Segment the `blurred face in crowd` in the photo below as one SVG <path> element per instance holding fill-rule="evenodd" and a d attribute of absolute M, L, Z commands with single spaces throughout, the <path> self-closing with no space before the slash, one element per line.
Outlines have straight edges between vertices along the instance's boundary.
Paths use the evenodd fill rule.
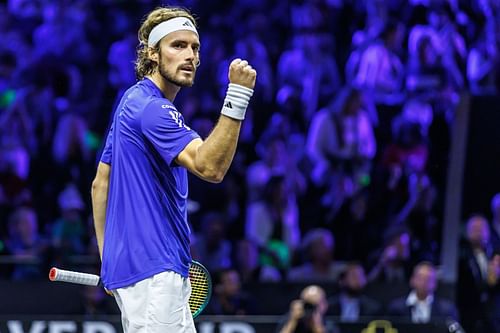
<path fill-rule="evenodd" d="M 411 286 L 415 291 L 419 299 L 424 300 L 428 296 L 433 294 L 436 288 L 436 273 L 434 267 L 428 264 L 421 264 L 416 267 L 413 273 L 410 283 Z"/>
<path fill-rule="evenodd" d="M 163 79 L 180 87 L 189 87 L 193 85 L 199 58 L 200 43 L 197 34 L 191 31 L 185 30 L 173 32 L 165 36 L 160 42 L 160 49 L 158 53 L 153 51 L 151 58 L 158 62 L 158 70 Z"/>
<path fill-rule="evenodd" d="M 485 218 L 479 216 L 475 216 L 468 220 L 467 227 L 467 237 L 472 246 L 477 247 L 485 247 L 489 241 L 490 236 L 490 232 L 488 223 Z"/>
<path fill-rule="evenodd" d="M 17 218 L 12 221 L 10 225 L 12 237 L 17 237 L 21 240 L 24 245 L 29 246 L 33 245 L 36 241 L 38 233 L 38 224 L 36 214 L 31 210 L 26 209 L 22 209 L 17 212 Z"/>
<path fill-rule="evenodd" d="M 310 250 L 312 261 L 323 262 L 328 262 L 331 260 L 333 252 L 333 245 L 327 236 L 319 237 L 312 241 L 310 246 Z"/>
<path fill-rule="evenodd" d="M 357 296 L 362 292 L 366 285 L 366 277 L 365 272 L 362 266 L 358 264 L 351 264 L 346 269 L 345 276 L 342 282 L 343 288 L 349 295 L 353 296 Z"/>
<path fill-rule="evenodd" d="M 221 280 L 220 291 L 225 295 L 229 297 L 233 296 L 239 293 L 240 289 L 240 278 L 238 274 L 235 270 L 230 270 L 222 274 Z"/>

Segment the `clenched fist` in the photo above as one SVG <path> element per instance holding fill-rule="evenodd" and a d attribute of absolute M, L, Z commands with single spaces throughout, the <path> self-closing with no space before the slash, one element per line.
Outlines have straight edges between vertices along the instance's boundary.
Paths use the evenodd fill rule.
<path fill-rule="evenodd" d="M 246 87 L 250 89 L 254 89 L 257 74 L 255 70 L 250 66 L 246 60 L 242 60 L 238 58 L 232 61 L 229 67 L 229 71 L 228 76 L 230 83 L 237 84 Z"/>

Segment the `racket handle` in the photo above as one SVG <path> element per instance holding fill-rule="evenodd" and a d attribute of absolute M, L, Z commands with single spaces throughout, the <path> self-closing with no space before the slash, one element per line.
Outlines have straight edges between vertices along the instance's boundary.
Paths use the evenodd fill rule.
<path fill-rule="evenodd" d="M 49 279 L 52 281 L 57 281 L 73 283 L 93 286 L 97 286 L 100 282 L 100 278 L 98 275 L 78 272 L 64 270 L 53 267 L 49 273 Z"/>

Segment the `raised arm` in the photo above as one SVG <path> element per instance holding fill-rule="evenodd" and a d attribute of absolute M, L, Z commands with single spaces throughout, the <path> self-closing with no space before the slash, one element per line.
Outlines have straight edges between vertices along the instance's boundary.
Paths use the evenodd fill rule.
<path fill-rule="evenodd" d="M 106 215 L 106 210 L 108 194 L 110 172 L 111 168 L 108 164 L 100 162 L 98 166 L 96 176 L 92 184 L 92 188 L 91 192 L 93 212 L 94 224 L 100 256 L 102 260 L 102 256 L 104 237 L 104 231 Z"/>
<path fill-rule="evenodd" d="M 183 166 L 199 177 L 211 182 L 221 182 L 230 166 L 235 153 L 241 126 L 248 102 L 253 92 L 256 78 L 256 72 L 246 61 L 235 58 L 230 65 L 228 74 L 230 83 L 222 112 L 218 122 L 210 134 L 204 141 L 200 139 L 196 139 L 189 143 L 183 151 L 177 156 L 176 161 L 178 164 Z"/>

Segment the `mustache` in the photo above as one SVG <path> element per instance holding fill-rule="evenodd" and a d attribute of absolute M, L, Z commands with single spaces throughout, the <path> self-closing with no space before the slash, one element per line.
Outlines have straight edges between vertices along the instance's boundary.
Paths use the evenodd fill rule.
<path fill-rule="evenodd" d="M 195 70 L 197 67 L 194 63 L 190 62 L 186 63 L 185 63 L 179 66 L 178 65 L 178 69 L 189 68 L 191 70 Z"/>

